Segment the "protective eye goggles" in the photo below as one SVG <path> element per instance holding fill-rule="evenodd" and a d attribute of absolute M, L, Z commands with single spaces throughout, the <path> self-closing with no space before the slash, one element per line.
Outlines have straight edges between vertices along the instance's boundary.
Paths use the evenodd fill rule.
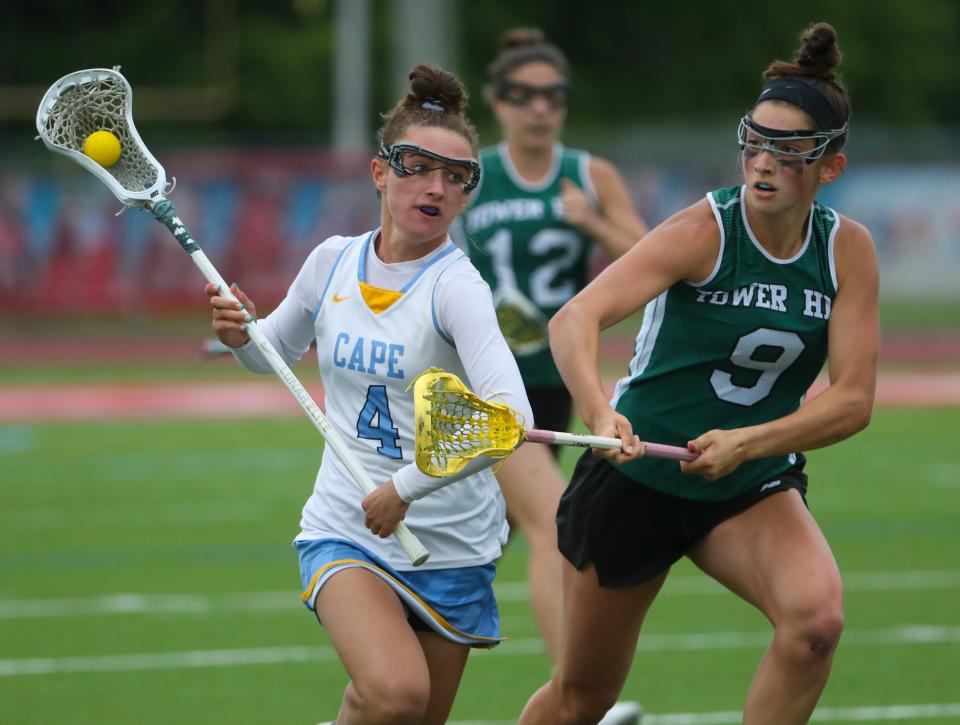
<path fill-rule="evenodd" d="M 425 149 L 419 146 L 401 141 L 394 144 L 388 148 L 381 143 L 378 150 L 378 156 L 386 160 L 397 176 L 408 176 L 418 174 L 426 174 L 441 168 L 447 181 L 460 185 L 464 193 L 468 193 L 478 186 L 481 175 L 481 167 L 476 159 L 465 159 L 445 157 Z"/>
<path fill-rule="evenodd" d="M 569 83 L 563 82 L 547 86 L 535 86 L 503 79 L 497 83 L 495 95 L 498 99 L 515 106 L 524 106 L 528 104 L 538 95 L 544 98 L 548 105 L 555 110 L 566 106 L 570 91 Z"/>
<path fill-rule="evenodd" d="M 846 123 L 840 129 L 817 131 L 804 129 L 787 131 L 767 128 L 753 122 L 749 115 L 745 115 L 740 121 L 738 128 L 738 141 L 741 150 L 747 157 L 754 157 L 765 151 L 769 151 L 780 163 L 787 164 L 803 162 L 809 164 L 823 156 L 831 142 L 847 133 Z"/>

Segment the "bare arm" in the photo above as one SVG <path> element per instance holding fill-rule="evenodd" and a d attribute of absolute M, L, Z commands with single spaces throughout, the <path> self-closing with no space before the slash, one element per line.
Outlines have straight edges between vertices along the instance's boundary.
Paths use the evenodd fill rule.
<path fill-rule="evenodd" d="M 693 441 L 703 452 L 695 462 L 680 464 L 685 472 L 701 475 L 711 480 L 729 473 L 746 460 L 823 447 L 847 438 L 865 427 L 870 419 L 874 398 L 879 341 L 878 308 L 879 275 L 873 242 L 868 230 L 845 218 L 834 247 L 839 288 L 832 306 L 828 330 L 829 370 L 830 385 L 823 393 L 807 401 L 792 414 L 760 425 L 726 431 L 709 431 Z"/>
<path fill-rule="evenodd" d="M 622 257 L 610 265 L 551 319 L 549 326 L 551 351 L 565 384 L 575 401 L 580 415 L 593 434 L 622 437 L 626 444 L 621 451 L 596 452 L 618 462 L 634 458 L 641 452 L 628 421 L 612 409 L 602 387 L 598 367 L 599 332 L 645 306 L 651 300 L 680 280 L 700 281 L 710 275 L 719 252 L 719 231 L 708 202 L 704 200 L 670 218 L 645 236 Z"/>
<path fill-rule="evenodd" d="M 612 260 L 623 255 L 642 237 L 649 231 L 648 226 L 636 211 L 621 175 L 613 164 L 601 158 L 590 157 L 589 174 L 598 196 L 598 207 L 594 206 L 584 192 L 567 179 L 562 182 L 564 206 L 568 221 L 595 240 Z"/>

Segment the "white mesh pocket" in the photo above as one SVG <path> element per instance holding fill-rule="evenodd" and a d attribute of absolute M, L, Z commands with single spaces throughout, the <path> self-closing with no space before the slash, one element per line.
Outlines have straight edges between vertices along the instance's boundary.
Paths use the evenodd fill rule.
<path fill-rule="evenodd" d="M 132 120 L 132 90 L 124 77 L 118 71 L 107 69 L 90 69 L 69 74 L 55 83 L 46 93 L 37 114 L 37 127 L 40 137 L 51 150 L 69 156 L 100 178 L 124 204 L 141 204 L 162 197 L 166 181 L 163 168 L 149 152 L 137 133 Z M 105 130 L 115 135 L 121 144 L 121 154 L 117 163 L 105 169 L 82 152 L 84 142 L 89 135 L 97 130 Z"/>

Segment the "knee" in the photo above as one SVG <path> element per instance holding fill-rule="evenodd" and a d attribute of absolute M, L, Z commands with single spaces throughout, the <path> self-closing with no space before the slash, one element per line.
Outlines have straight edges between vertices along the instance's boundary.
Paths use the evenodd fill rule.
<path fill-rule="evenodd" d="M 839 643 L 844 625 L 843 607 L 839 606 L 834 609 L 821 612 L 810 624 L 806 633 L 807 644 L 810 651 L 816 656 L 825 656 L 832 655 Z"/>
<path fill-rule="evenodd" d="M 782 633 L 786 635 L 791 651 L 800 659 L 816 661 L 829 659 L 838 645 L 844 626 L 844 615 L 840 596 L 835 597 L 825 597 L 792 611 L 782 627 L 777 626 L 778 636 Z"/>
<path fill-rule="evenodd" d="M 418 678 L 397 678 L 368 684 L 362 690 L 358 688 L 357 692 L 359 709 L 365 714 L 365 721 L 385 725 L 415 723 L 421 722 L 426 713 L 429 701 L 430 690 L 428 681 L 422 681 Z"/>

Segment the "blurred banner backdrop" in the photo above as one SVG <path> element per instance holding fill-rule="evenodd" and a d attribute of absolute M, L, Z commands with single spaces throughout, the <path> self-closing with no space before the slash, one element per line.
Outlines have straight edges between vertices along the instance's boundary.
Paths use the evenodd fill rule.
<path fill-rule="evenodd" d="M 458 72 L 472 95 L 470 110 L 485 145 L 499 141 L 499 132 L 484 99 L 485 71 L 505 29 L 536 25 L 569 56 L 573 89 L 563 142 L 603 155 L 620 167 L 640 212 L 655 224 L 717 186 L 738 183 L 735 124 L 759 92 L 762 69 L 775 58 L 790 58 L 804 26 L 821 19 L 835 24 L 845 56 L 841 69 L 854 101 L 848 168 L 838 183 L 823 190 L 820 200 L 868 226 L 878 242 L 884 298 L 960 300 L 960 4 L 951 0 L 851 0 L 751 6 L 732 13 L 727 4 L 698 0 L 678 4 L 556 0 L 484 0 L 285 0 L 267 4 L 244 0 L 180 0 L 144 6 L 105 0 L 99 13 L 78 13 L 68 0 L 19 0 L 6 4 L 0 39 L 0 275 L 0 303 L 21 313 L 135 313 L 198 305 L 202 280 L 163 227 L 135 209 L 116 217 L 119 205 L 95 178 L 32 141 L 35 109 L 46 87 L 68 71 L 120 63 L 134 89 L 136 127 L 177 185 L 172 197 L 182 217 L 222 273 L 269 306 L 279 299 L 310 249 L 331 234 L 357 234 L 378 224 L 378 204 L 367 171 L 381 112 L 394 104 L 414 63 L 428 60 Z"/>
<path fill-rule="evenodd" d="M 61 312 L 131 313 L 197 306 L 204 282 L 166 230 L 148 215 L 132 208 L 117 217 L 120 206 L 100 182 L 64 161 L 61 168 L 40 174 L 3 174 L 0 178 L 0 304 L 26 312 L 44 313 Z M 272 307 L 282 296 L 312 247 L 333 234 L 357 234 L 378 226 L 379 210 L 363 156 L 352 163 L 337 163 L 320 152 L 305 151 L 169 153 L 166 169 L 181 180 L 173 193 L 180 215 L 223 275 Z M 875 236 L 880 260 L 884 296 L 906 299 L 960 297 L 960 168 L 901 166 L 851 167 L 836 185 L 824 189 L 819 200 L 866 225 Z M 735 173 L 675 171 L 650 165 L 620 165 L 638 206 L 647 219 L 657 223 L 718 184 L 737 184 Z"/>

